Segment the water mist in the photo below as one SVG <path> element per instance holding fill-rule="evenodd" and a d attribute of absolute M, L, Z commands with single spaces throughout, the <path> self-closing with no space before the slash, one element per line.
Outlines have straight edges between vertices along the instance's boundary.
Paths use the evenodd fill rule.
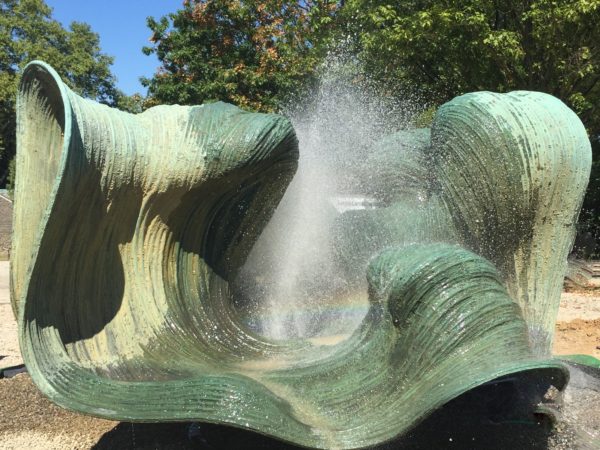
<path fill-rule="evenodd" d="M 330 55 L 322 69 L 319 84 L 312 96 L 283 112 L 291 119 L 299 140 L 300 154 L 297 172 L 270 222 L 256 244 L 238 278 L 238 306 L 255 320 L 250 325 L 265 336 L 276 339 L 346 336 L 359 324 L 367 310 L 366 273 L 366 260 L 360 260 L 354 271 L 362 276 L 350 278 L 340 269 L 336 254 L 342 244 L 337 231 L 344 212 L 371 208 L 379 202 L 369 194 L 368 184 L 375 173 L 365 167 L 375 143 L 387 134 L 410 126 L 418 108 L 417 102 L 409 100 L 398 102 L 383 95 L 362 71 L 359 62 L 343 53 Z"/>

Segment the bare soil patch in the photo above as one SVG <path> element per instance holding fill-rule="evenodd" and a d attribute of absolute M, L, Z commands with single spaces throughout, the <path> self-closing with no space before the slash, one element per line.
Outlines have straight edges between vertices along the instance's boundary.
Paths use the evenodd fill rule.
<path fill-rule="evenodd" d="M 584 354 L 591 355 L 600 359 L 600 319 L 591 320 L 575 319 L 569 322 L 557 322 L 554 346 L 554 353 L 558 355 L 575 354 Z"/>

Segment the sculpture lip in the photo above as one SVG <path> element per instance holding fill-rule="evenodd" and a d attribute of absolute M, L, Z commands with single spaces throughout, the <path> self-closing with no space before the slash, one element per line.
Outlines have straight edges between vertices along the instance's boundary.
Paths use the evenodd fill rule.
<path fill-rule="evenodd" d="M 34 76 L 39 72 L 46 73 L 56 85 L 60 93 L 60 98 L 63 104 L 64 122 L 64 132 L 63 151 L 68 149 L 68 142 L 70 142 L 71 133 L 72 111 L 67 88 L 58 74 L 50 65 L 40 60 L 33 60 L 24 67 L 18 90 L 22 90 L 25 84 Z"/>
<path fill-rule="evenodd" d="M 60 94 L 60 99 L 62 103 L 64 118 L 63 141 L 63 145 L 59 167 L 56 177 L 58 180 L 64 170 L 68 148 L 70 143 L 72 127 L 72 108 L 68 93 L 68 89 L 65 85 L 60 77 L 53 67 L 41 60 L 33 60 L 25 66 L 19 85 L 19 90 L 22 90 L 25 84 L 33 77 L 40 72 L 48 74 L 57 87 Z"/>
<path fill-rule="evenodd" d="M 36 254 L 39 249 L 43 234 L 41 231 L 44 230 L 51 214 L 66 167 L 72 135 L 72 107 L 67 88 L 58 74 L 49 64 L 40 60 L 33 60 L 27 64 L 23 70 L 19 85 L 18 92 L 22 92 L 27 84 L 40 73 L 45 74 L 49 82 L 54 83 L 53 89 L 58 93 L 57 98 L 63 114 L 62 141 L 62 147 L 55 176 L 45 210 L 42 215 L 32 248 Z M 37 257 L 32 254 L 30 262 L 23 277 L 22 290 L 16 299 L 14 280 L 11 275 L 11 292 L 13 311 L 19 322 L 24 323 L 24 308 L 19 306 L 27 294 L 29 283 Z M 17 115 L 22 107 L 22 99 L 20 94 L 17 98 Z"/>

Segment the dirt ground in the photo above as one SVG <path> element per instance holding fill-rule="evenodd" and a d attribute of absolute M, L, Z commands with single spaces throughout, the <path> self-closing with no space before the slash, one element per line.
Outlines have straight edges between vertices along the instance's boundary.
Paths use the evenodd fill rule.
<path fill-rule="evenodd" d="M 40 394 L 26 373 L 0 380 L 0 449 L 92 449 L 127 448 L 159 448 L 163 449 L 214 448 L 201 437 L 194 440 L 189 439 L 192 429 L 181 424 L 161 424 L 157 425 L 121 423 L 84 416 L 66 411 L 54 405 Z M 554 350 L 555 354 L 588 354 L 600 358 L 600 292 L 563 293 L 557 325 Z M 18 345 L 17 328 L 9 301 L 8 262 L 0 261 L 0 368 L 22 363 Z M 284 448 L 275 442 L 248 433 L 239 439 L 246 444 L 233 447 L 227 445 L 222 448 Z M 228 433 L 221 432 L 219 440 Z M 248 439 L 257 439 L 252 445 Z M 230 431 L 231 436 L 240 432 Z"/>
<path fill-rule="evenodd" d="M 569 354 L 588 354 L 600 359 L 600 290 L 590 292 L 566 292 L 562 294 L 560 307 L 557 322 L 553 353 L 560 355 Z"/>

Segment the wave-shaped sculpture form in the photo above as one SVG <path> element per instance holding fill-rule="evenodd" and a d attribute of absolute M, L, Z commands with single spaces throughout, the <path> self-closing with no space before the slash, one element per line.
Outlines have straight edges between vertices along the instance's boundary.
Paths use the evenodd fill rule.
<path fill-rule="evenodd" d="M 407 431 L 434 409 L 473 387 L 508 374 L 533 373 L 561 389 L 567 381 L 564 366 L 552 360 L 540 360 L 530 351 L 527 329 L 518 306 L 510 299 L 493 264 L 461 247 L 444 244 L 421 245 L 387 250 L 371 263 L 367 274 L 370 296 L 369 313 L 355 333 L 336 345 L 270 341 L 247 330 L 232 308 L 229 284 L 280 198 L 296 167 L 297 145 L 290 123 L 280 116 L 246 113 L 225 103 L 193 107 L 155 107 L 139 115 L 129 115 L 82 99 L 68 90 L 49 66 L 35 61 L 24 70 L 18 98 L 18 145 L 12 297 L 19 321 L 21 349 L 33 381 L 52 401 L 67 408 L 111 419 L 146 421 L 203 421 L 245 428 L 313 448 L 358 448 L 386 441 Z"/>
<path fill-rule="evenodd" d="M 519 91 L 506 94 L 483 92 L 463 95 L 443 105 L 436 114 L 432 129 L 432 147 L 435 173 L 441 189 L 441 193 L 464 245 L 493 262 L 503 275 L 510 294 L 520 305 L 529 327 L 532 343 L 539 354 L 550 354 L 568 255 L 573 243 L 576 224 L 591 169 L 591 146 L 583 125 L 574 112 L 556 98 L 544 93 Z"/>

